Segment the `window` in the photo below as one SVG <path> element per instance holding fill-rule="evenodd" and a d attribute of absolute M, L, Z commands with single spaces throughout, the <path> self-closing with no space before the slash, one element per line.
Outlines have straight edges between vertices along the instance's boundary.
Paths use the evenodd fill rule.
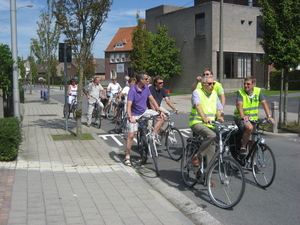
<path fill-rule="evenodd" d="M 115 46 L 115 48 L 120 48 L 124 47 L 124 43 L 120 42 L 121 43 L 116 43 Z"/>
<path fill-rule="evenodd" d="M 224 78 L 234 78 L 234 74 L 233 70 L 234 66 L 234 58 L 232 53 L 224 53 Z"/>
<path fill-rule="evenodd" d="M 257 28 L 257 37 L 262 37 L 262 31 L 260 26 L 261 26 L 262 21 L 262 17 L 260 16 L 258 16 L 257 19 L 257 24 L 256 22 Z"/>
<path fill-rule="evenodd" d="M 120 54 L 116 54 L 115 57 L 115 62 L 118 62 L 116 63 L 120 62 Z"/>
<path fill-rule="evenodd" d="M 252 56 L 249 54 L 238 54 L 237 71 L 237 77 L 240 78 L 244 78 L 252 75 Z"/>
<path fill-rule="evenodd" d="M 112 63 L 116 62 L 114 60 L 114 54 L 110 54 L 110 62 Z"/>
<path fill-rule="evenodd" d="M 116 71 L 114 70 L 110 70 L 110 79 L 113 77 L 117 77 Z"/>
<path fill-rule="evenodd" d="M 125 53 L 122 53 L 121 56 L 121 62 L 125 62 Z"/>
<path fill-rule="evenodd" d="M 195 29 L 196 37 L 198 37 L 204 35 L 205 35 L 205 14 L 203 13 L 199 14 L 198 13 L 195 17 Z"/>

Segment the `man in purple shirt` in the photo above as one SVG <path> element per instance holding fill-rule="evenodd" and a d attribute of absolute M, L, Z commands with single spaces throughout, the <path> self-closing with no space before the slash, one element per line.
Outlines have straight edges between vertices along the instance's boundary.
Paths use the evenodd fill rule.
<path fill-rule="evenodd" d="M 143 72 L 137 74 L 136 78 L 138 83 L 131 87 L 128 94 L 127 103 L 127 111 L 129 123 L 127 125 L 128 133 L 126 146 L 126 150 L 125 165 L 131 166 L 130 157 L 130 150 L 132 146 L 132 142 L 135 135 L 135 133 L 138 129 L 138 123 L 135 121 L 142 116 L 149 116 L 161 114 L 161 117 L 158 117 L 154 126 L 154 129 L 152 133 L 153 137 L 154 137 L 164 122 L 165 116 L 159 109 L 160 109 L 158 105 L 152 95 L 150 91 L 148 86 L 146 85 L 146 81 Z M 147 108 L 147 99 L 154 105 L 154 110 Z"/>

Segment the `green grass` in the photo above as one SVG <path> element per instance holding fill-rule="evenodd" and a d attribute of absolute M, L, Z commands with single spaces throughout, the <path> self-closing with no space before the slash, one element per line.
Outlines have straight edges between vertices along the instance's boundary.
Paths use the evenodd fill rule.
<path fill-rule="evenodd" d="M 297 122 L 290 122 L 286 125 L 282 124 L 279 128 L 278 126 L 278 133 L 300 133 L 300 127 Z M 270 124 L 264 124 L 264 125 L 260 127 L 260 129 L 265 131 L 272 132 L 272 125 Z"/>
<path fill-rule="evenodd" d="M 55 141 L 70 140 L 78 140 L 75 134 L 63 134 L 61 135 L 52 135 L 53 140 Z M 82 136 L 81 140 L 94 140 L 93 136 L 90 134 L 82 134 Z"/>
<path fill-rule="evenodd" d="M 278 90 L 269 90 L 271 91 L 265 90 L 267 91 L 262 91 L 263 95 L 276 95 L 280 94 L 280 91 Z M 289 90 L 288 93 L 296 93 L 300 91 L 293 90 Z"/>

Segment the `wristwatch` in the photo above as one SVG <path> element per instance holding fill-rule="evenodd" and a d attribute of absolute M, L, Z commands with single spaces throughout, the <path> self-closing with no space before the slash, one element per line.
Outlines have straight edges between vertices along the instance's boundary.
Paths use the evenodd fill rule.
<path fill-rule="evenodd" d="M 273 116 L 271 116 L 271 115 L 267 115 L 268 118 Z"/>

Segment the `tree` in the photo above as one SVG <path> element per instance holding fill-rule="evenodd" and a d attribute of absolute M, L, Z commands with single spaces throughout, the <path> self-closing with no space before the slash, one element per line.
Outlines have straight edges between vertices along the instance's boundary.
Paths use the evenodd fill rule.
<path fill-rule="evenodd" d="M 12 95 L 12 71 L 13 63 L 12 54 L 8 45 L 0 44 L 0 89 L 4 90 L 3 91 L 3 95 L 6 96 L 11 97 Z"/>
<path fill-rule="evenodd" d="M 299 12 L 300 8 L 300 2 L 293 0 L 260 0 L 262 16 L 261 31 L 262 29 L 262 41 L 260 42 L 267 56 L 265 63 L 271 65 L 271 64 L 278 70 L 282 70 L 282 74 L 284 75 L 285 89 L 284 116 L 284 123 L 287 124 L 287 102 L 288 80 L 288 72 L 290 68 L 297 67 L 300 62 L 300 16 Z M 280 113 L 282 110 L 282 99 L 280 95 Z M 281 123 L 281 113 L 279 114 L 279 126 Z M 283 81 L 281 87 L 283 87 Z"/>
<path fill-rule="evenodd" d="M 148 56 L 150 45 L 150 39 L 149 34 L 146 30 L 145 23 L 139 18 L 139 14 L 137 14 L 137 22 L 138 24 L 134 30 L 132 34 L 132 41 L 133 47 L 130 58 L 133 69 L 136 72 L 147 71 L 148 67 L 148 61 L 149 63 Z"/>
<path fill-rule="evenodd" d="M 30 94 L 32 94 L 32 80 L 34 80 L 38 77 L 37 66 L 35 61 L 34 56 L 29 56 L 28 59 L 30 66 Z"/>
<path fill-rule="evenodd" d="M 90 78 L 88 77 L 93 77 L 94 73 L 95 75 L 95 70 L 97 65 L 94 63 L 94 59 L 92 54 L 87 61 L 87 62 L 84 66 L 84 68 L 83 77 Z"/>
<path fill-rule="evenodd" d="M 61 32 L 59 26 L 55 23 L 54 18 L 53 12 L 54 4 L 54 0 L 47 0 L 47 11 L 42 11 L 40 17 L 41 21 L 37 22 L 39 29 L 38 27 L 37 33 L 39 37 L 39 40 L 33 39 L 32 40 L 31 50 L 36 56 L 40 62 L 46 66 L 48 85 L 48 93 L 47 102 L 50 103 L 50 88 L 51 66 L 51 58 L 53 58 L 56 53 Z"/>
<path fill-rule="evenodd" d="M 77 118 L 76 125 L 76 135 L 79 140 L 82 136 L 81 122 L 82 110 L 82 98 L 81 93 L 83 88 L 82 84 L 84 68 L 91 56 L 91 52 L 94 41 L 104 22 L 106 22 L 110 8 L 113 2 L 108 0 L 55 0 L 55 7 L 54 14 L 61 29 L 66 38 L 66 42 L 71 45 L 72 50 L 75 61 L 78 66 L 79 77 L 78 84 L 78 89 L 77 100 L 78 106 L 76 114 Z"/>
<path fill-rule="evenodd" d="M 166 25 L 162 26 L 158 25 L 158 30 L 156 34 L 150 34 L 151 43 L 151 47 L 148 55 L 149 61 L 148 70 L 147 70 L 150 75 L 161 75 L 163 78 L 168 79 L 172 77 L 173 75 L 177 75 L 181 73 L 181 67 L 179 64 L 179 56 L 180 50 L 175 46 L 174 42 L 174 38 L 169 38 L 167 33 L 168 29 Z"/>

